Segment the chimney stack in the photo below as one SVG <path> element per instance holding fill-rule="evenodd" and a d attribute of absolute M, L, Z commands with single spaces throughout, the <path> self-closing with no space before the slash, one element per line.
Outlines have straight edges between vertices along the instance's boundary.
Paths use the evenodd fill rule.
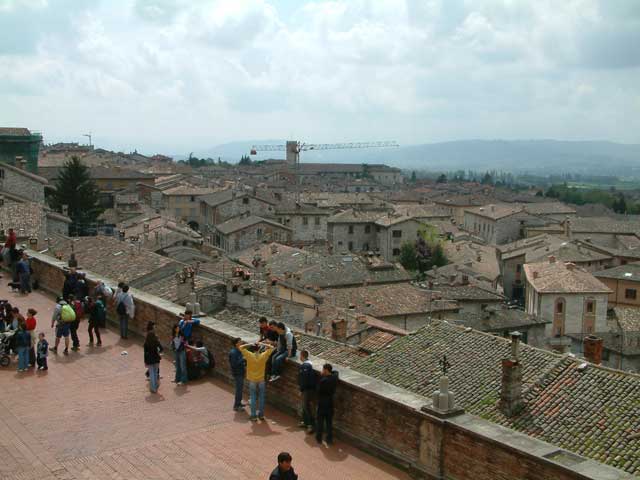
<path fill-rule="evenodd" d="M 586 360 L 594 364 L 598 365 L 602 362 L 603 339 L 600 338 L 593 335 L 589 335 L 584 338 L 583 342 L 584 356 Z"/>
<path fill-rule="evenodd" d="M 573 271 L 575 267 L 575 264 L 570 262 L 566 262 L 568 263 L 565 263 L 566 269 L 570 271 Z"/>
<path fill-rule="evenodd" d="M 26 164 L 26 162 L 22 156 L 16 156 L 15 159 L 15 166 L 21 169 L 21 170 L 25 170 Z"/>
<path fill-rule="evenodd" d="M 514 416 L 521 412 L 524 406 L 522 398 L 522 365 L 519 361 L 519 346 L 521 334 L 518 331 L 511 333 L 511 347 L 510 358 L 506 358 L 502 360 L 502 376 L 500 400 L 499 406 L 502 412 L 508 417 Z"/>
<path fill-rule="evenodd" d="M 533 278 L 536 279 L 537 279 L 539 275 L 538 271 L 533 271 Z"/>
<path fill-rule="evenodd" d="M 564 236 L 570 239 L 572 238 L 571 223 L 569 217 L 565 217 L 564 226 Z"/>
<path fill-rule="evenodd" d="M 347 325 L 345 319 L 340 319 L 332 322 L 332 339 L 336 341 L 346 341 Z"/>

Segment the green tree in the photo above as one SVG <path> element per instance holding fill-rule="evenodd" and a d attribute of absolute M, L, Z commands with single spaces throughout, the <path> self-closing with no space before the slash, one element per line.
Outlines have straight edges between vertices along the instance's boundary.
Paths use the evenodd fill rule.
<path fill-rule="evenodd" d="M 413 271 L 417 270 L 418 266 L 417 261 L 417 256 L 416 249 L 415 245 L 409 242 L 404 242 L 401 246 L 399 258 L 400 263 L 406 270 Z"/>
<path fill-rule="evenodd" d="M 54 190 L 49 197 L 49 205 L 56 211 L 63 212 L 63 206 L 67 207 L 67 215 L 71 218 L 70 235 L 86 235 L 90 226 L 97 223 L 99 217 L 104 210 L 99 201 L 99 192 L 95 182 L 91 179 L 88 168 L 81 162 L 79 158 L 74 156 L 66 162 L 63 168 L 59 171 Z"/>
<path fill-rule="evenodd" d="M 481 185 L 482 184 L 492 185 L 494 182 L 492 175 L 488 172 L 486 172 L 481 181 Z"/>
<path fill-rule="evenodd" d="M 239 165 L 248 166 L 252 164 L 253 163 L 249 156 L 250 155 L 245 155 L 243 156 L 242 156 L 239 162 Z"/>
<path fill-rule="evenodd" d="M 414 171 L 412 171 L 411 178 L 411 183 L 416 183 L 417 179 L 416 172 Z"/>
<path fill-rule="evenodd" d="M 437 178 L 436 183 L 447 183 L 447 176 L 444 174 L 442 174 Z"/>

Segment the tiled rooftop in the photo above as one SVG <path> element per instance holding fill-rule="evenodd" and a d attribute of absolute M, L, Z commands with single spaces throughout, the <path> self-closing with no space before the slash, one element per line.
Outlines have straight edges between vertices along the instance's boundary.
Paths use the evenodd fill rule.
<path fill-rule="evenodd" d="M 610 289 L 588 272 L 574 265 L 565 263 L 558 261 L 545 261 L 547 262 L 533 263 L 524 265 L 524 271 L 528 281 L 538 293 L 610 293 Z"/>
<path fill-rule="evenodd" d="M 593 275 L 598 278 L 604 278 L 629 281 L 634 282 L 640 282 L 640 263 L 632 263 L 623 265 L 596 272 Z"/>

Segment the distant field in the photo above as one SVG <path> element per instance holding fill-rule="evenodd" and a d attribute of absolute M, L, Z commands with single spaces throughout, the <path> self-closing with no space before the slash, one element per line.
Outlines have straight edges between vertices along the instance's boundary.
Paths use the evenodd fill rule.
<path fill-rule="evenodd" d="M 633 190 L 640 189 L 640 180 L 634 180 L 628 181 L 620 181 L 615 183 L 605 184 L 598 183 L 580 182 L 567 182 L 568 187 L 573 187 L 581 189 L 592 189 L 609 190 L 612 186 L 617 190 Z"/>

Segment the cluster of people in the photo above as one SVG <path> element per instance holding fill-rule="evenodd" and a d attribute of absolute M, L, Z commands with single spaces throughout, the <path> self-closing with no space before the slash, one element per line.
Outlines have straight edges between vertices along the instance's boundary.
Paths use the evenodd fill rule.
<path fill-rule="evenodd" d="M 252 344 L 243 343 L 240 338 L 233 339 L 229 357 L 230 370 L 234 379 L 235 390 L 233 411 L 241 411 L 247 406 L 242 402 L 245 379 L 249 384 L 250 421 L 264 420 L 266 380 L 273 383 L 279 379 L 283 364 L 287 359 L 297 357 L 297 343 L 291 329 L 281 322 L 269 321 L 263 316 L 259 321 L 260 340 Z M 333 440 L 333 400 L 337 385 L 338 374 L 329 363 L 324 364 L 319 375 L 314 369 L 307 350 L 301 350 L 298 377 L 298 385 L 302 394 L 302 418 L 300 426 L 306 429 L 308 433 L 315 433 L 317 442 L 331 444 Z"/>
<path fill-rule="evenodd" d="M 200 319 L 193 316 L 193 312 L 187 309 L 182 315 L 181 319 L 172 327 L 172 335 L 169 348 L 174 352 L 175 360 L 175 376 L 173 382 L 182 387 L 190 380 L 195 380 L 206 374 L 215 364 L 214 358 L 201 340 L 193 341 L 193 327 L 200 323 Z M 144 362 L 147 367 L 146 375 L 150 383 L 150 389 L 151 393 L 157 393 L 160 379 L 159 370 L 160 359 L 164 349 L 156 334 L 154 322 L 147 322 L 146 335 L 144 345 Z"/>
<path fill-rule="evenodd" d="M 11 305 L 8 301 L 4 300 L 0 302 L 0 336 L 2 334 L 4 354 L 17 354 L 18 362 L 17 372 L 25 372 L 37 365 L 37 370 L 48 370 L 47 360 L 48 344 L 44 332 L 35 333 L 37 325 L 37 311 L 32 308 L 28 308 L 26 319 L 20 312 L 19 308 Z"/>
<path fill-rule="evenodd" d="M 17 237 L 14 229 L 10 228 L 4 244 L 0 249 L 0 259 L 11 273 L 11 281 L 8 285 L 15 290 L 19 290 L 21 294 L 28 295 L 32 290 L 32 283 L 31 279 L 32 271 L 31 262 L 29 257 L 26 252 L 26 248 L 23 244 L 19 249 L 17 243 Z"/>

